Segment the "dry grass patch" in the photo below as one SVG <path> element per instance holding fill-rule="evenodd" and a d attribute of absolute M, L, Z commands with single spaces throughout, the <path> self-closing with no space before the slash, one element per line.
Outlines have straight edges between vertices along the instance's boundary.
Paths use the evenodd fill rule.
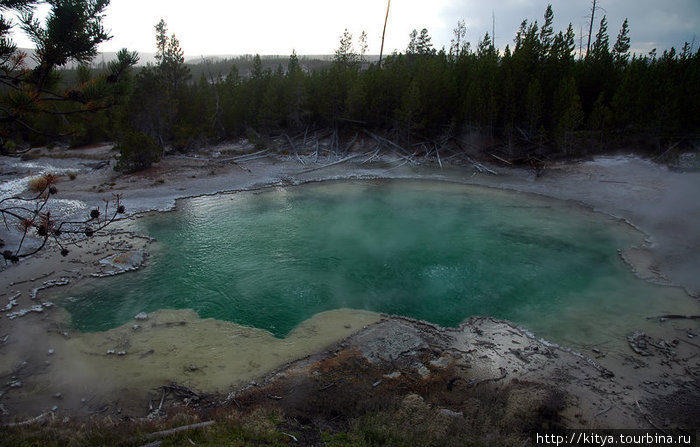
<path fill-rule="evenodd" d="M 49 173 L 32 179 L 29 182 L 28 187 L 30 191 L 37 193 L 41 193 L 46 190 L 52 185 L 58 182 L 58 176 Z"/>

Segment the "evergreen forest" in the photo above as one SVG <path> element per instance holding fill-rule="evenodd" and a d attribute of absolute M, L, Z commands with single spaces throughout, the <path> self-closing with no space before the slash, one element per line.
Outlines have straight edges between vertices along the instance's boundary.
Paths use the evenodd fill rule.
<path fill-rule="evenodd" d="M 15 144 L 48 144 L 59 136 L 74 146 L 100 141 L 116 141 L 123 155 L 119 167 L 130 170 L 150 165 L 165 149 L 184 152 L 209 144 L 246 137 L 260 146 L 283 134 L 288 140 L 310 132 L 324 132 L 331 137 L 331 147 L 349 146 L 359 133 L 382 137 L 410 153 L 448 145 L 469 146 L 504 160 L 545 159 L 581 156 L 624 149 L 660 155 L 677 148 L 693 147 L 700 129 L 700 52 L 687 43 L 679 50 L 673 48 L 644 55 L 631 54 L 628 20 L 612 35 L 605 15 L 596 25 L 588 45 L 581 47 L 571 25 L 565 30 L 554 30 L 554 11 L 548 6 L 541 21 L 523 21 L 511 45 L 497 51 L 488 32 L 473 49 L 465 39 L 466 29 L 463 21 L 457 22 L 450 48 L 434 49 L 427 29 L 410 33 L 405 51 L 378 58 L 366 55 L 366 34 L 355 39 L 346 29 L 331 60 L 321 61 L 291 54 L 288 58 L 267 59 L 257 55 L 222 61 L 186 64 L 177 36 L 170 33 L 164 20 L 155 26 L 156 64 L 133 68 L 137 54 L 125 52 L 121 58 L 132 63 L 99 68 L 82 67 L 52 72 L 53 88 L 63 100 L 52 102 L 50 110 L 40 108 L 21 115 L 23 122 L 2 123 L 3 149 Z M 24 106 L 16 91 L 3 96 L 6 110 Z M 90 99 L 89 90 L 113 98 L 107 107 Z M 117 92 L 105 93 L 116 73 L 120 75 Z M 76 107 L 80 110 L 92 108 L 91 113 L 71 113 Z"/>

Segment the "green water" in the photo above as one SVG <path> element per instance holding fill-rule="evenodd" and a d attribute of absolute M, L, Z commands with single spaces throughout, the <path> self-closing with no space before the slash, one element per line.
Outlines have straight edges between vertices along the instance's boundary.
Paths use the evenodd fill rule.
<path fill-rule="evenodd" d="M 177 211 L 137 219 L 137 229 L 157 238 L 161 244 L 144 270 L 90 283 L 62 301 L 77 329 L 83 331 L 107 330 L 130 321 L 138 313 L 167 308 L 192 308 L 200 315 L 265 329 L 280 337 L 316 313 L 332 309 L 351 308 L 409 316 L 453 327 L 471 315 L 488 315 L 512 320 L 558 340 L 582 339 L 609 329 L 599 321 L 619 314 L 648 316 L 655 305 L 661 310 L 670 310 L 659 294 L 670 293 L 668 288 L 657 288 L 635 278 L 619 257 L 616 250 L 642 242 L 642 235 L 618 221 L 571 204 L 516 193 L 444 183 L 417 181 L 354 182 L 325 183 L 198 198 L 180 202 Z"/>

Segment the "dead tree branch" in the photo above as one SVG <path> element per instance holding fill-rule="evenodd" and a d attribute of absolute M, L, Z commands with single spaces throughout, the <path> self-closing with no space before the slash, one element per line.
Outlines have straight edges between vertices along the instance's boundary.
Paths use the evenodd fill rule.
<path fill-rule="evenodd" d="M 15 249 L 6 249 L 1 253 L 6 263 L 17 263 L 21 259 L 35 254 L 44 249 L 48 242 L 52 240 L 58 245 L 62 256 L 66 256 L 69 252 L 67 245 L 75 243 L 77 239 L 89 238 L 115 221 L 120 215 L 125 213 L 125 209 L 121 202 L 121 195 L 115 194 L 112 200 L 105 200 L 104 212 L 98 208 L 92 209 L 86 219 L 81 221 L 62 221 L 53 217 L 49 209 L 50 199 L 58 193 L 56 186 L 57 177 L 51 174 L 47 174 L 35 180 L 37 195 L 30 197 L 14 196 L 0 200 L 0 211 L 6 231 L 11 231 L 11 227 L 17 228 L 22 233 Z M 24 250 L 27 239 L 31 237 L 31 230 L 36 231 L 36 235 L 40 238 L 38 246 Z M 115 207 L 110 211 L 110 205 L 113 201 Z"/>
<path fill-rule="evenodd" d="M 204 422 L 186 425 L 170 429 L 152 433 L 146 436 L 146 439 L 154 439 L 163 438 L 180 432 L 192 430 L 207 427 L 215 424 L 217 422 L 214 420 L 210 420 Z"/>

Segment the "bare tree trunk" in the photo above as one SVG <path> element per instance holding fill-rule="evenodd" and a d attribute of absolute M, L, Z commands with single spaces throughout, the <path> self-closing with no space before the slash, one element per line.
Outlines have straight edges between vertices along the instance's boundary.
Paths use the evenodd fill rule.
<path fill-rule="evenodd" d="M 214 114 L 211 125 L 214 129 L 218 123 L 220 130 L 225 132 L 226 129 L 221 121 L 221 116 L 222 110 L 220 106 L 220 100 L 216 81 L 213 74 L 210 69 L 209 60 L 206 60 L 202 55 L 202 63 L 206 64 L 207 69 L 209 77 L 210 84 L 213 90 L 215 98 L 215 107 Z"/>
<path fill-rule="evenodd" d="M 385 37 L 386 27 L 388 20 L 389 11 L 390 5 L 390 0 L 388 0 L 384 26 L 383 28 L 382 41 L 380 51 L 379 62 L 379 66 L 381 67 L 383 52 L 384 43 Z"/>
<path fill-rule="evenodd" d="M 588 39 L 587 46 L 587 50 L 586 57 L 588 57 L 590 51 L 590 47 L 592 32 L 596 7 L 596 0 L 593 0 L 592 2 L 591 17 L 590 21 Z"/>
<path fill-rule="evenodd" d="M 580 26 L 579 45 L 579 60 L 583 59 L 582 58 L 582 48 L 583 30 L 582 25 Z"/>
<path fill-rule="evenodd" d="M 492 36 L 491 34 L 492 45 L 495 49 L 496 48 L 495 41 L 496 36 L 495 35 L 495 13 L 492 9 Z"/>

